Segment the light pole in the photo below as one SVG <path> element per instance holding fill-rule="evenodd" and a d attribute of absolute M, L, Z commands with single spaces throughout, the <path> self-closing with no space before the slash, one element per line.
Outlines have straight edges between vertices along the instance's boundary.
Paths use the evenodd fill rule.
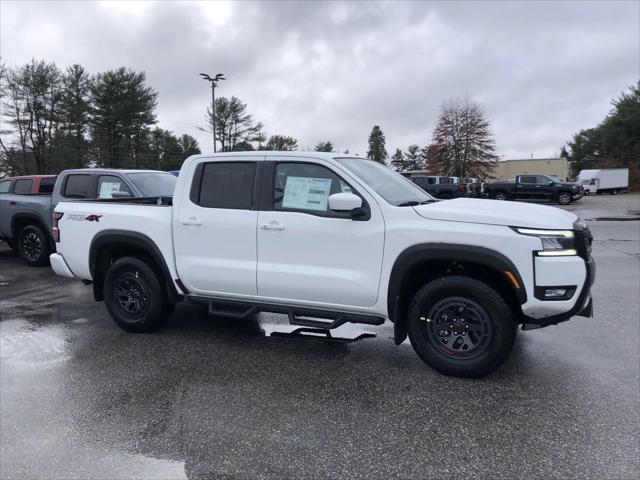
<path fill-rule="evenodd" d="M 222 80 L 225 80 L 224 74 L 220 73 L 212 77 L 207 74 L 202 73 L 198 74 L 203 77 L 203 79 L 211 83 L 212 99 L 212 121 L 213 139 L 213 143 L 214 153 L 216 153 L 216 124 L 215 95 L 215 88 L 217 87 L 217 83 Z"/>

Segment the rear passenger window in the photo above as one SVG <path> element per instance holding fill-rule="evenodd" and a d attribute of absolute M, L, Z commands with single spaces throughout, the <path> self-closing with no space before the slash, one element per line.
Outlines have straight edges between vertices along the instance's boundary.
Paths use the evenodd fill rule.
<path fill-rule="evenodd" d="M 11 184 L 11 182 L 10 180 L 6 180 L 4 181 L 0 181 L 0 194 L 8 192 Z"/>
<path fill-rule="evenodd" d="M 49 194 L 53 192 L 53 188 L 56 180 L 56 178 L 42 178 L 41 181 L 39 188 L 38 193 L 45 194 Z"/>
<path fill-rule="evenodd" d="M 200 187 L 199 196 L 195 202 L 203 207 L 212 208 L 239 209 L 252 209 L 253 191 L 257 164 L 249 162 L 237 162 L 233 163 L 221 162 L 213 162 L 204 165 Z"/>
<path fill-rule="evenodd" d="M 69 198 L 87 198 L 89 194 L 89 187 L 91 179 L 90 175 L 73 174 L 68 176 L 65 185 L 63 196 Z"/>
<path fill-rule="evenodd" d="M 14 187 L 13 193 L 16 194 L 30 194 L 32 188 L 33 180 L 27 179 L 23 179 L 21 180 L 16 180 Z"/>

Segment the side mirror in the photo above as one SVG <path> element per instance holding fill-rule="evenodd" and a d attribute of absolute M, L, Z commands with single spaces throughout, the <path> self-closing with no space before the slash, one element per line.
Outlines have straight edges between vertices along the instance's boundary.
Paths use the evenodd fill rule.
<path fill-rule="evenodd" d="M 348 192 L 343 192 L 330 195 L 328 198 L 328 204 L 330 209 L 337 212 L 344 211 L 352 211 L 361 207 L 362 207 L 362 199 L 358 196 L 352 193 Z"/>
<path fill-rule="evenodd" d="M 129 198 L 133 196 L 128 192 L 124 191 L 123 191 L 113 191 L 115 192 L 111 192 L 111 198 Z"/>

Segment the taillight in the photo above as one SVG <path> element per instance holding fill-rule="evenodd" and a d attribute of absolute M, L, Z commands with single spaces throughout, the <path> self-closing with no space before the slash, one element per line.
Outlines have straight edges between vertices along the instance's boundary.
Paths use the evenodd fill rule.
<path fill-rule="evenodd" d="M 466 185 L 462 184 L 460 184 L 458 190 L 460 192 L 465 192 L 466 188 Z"/>
<path fill-rule="evenodd" d="M 60 240 L 60 232 L 58 226 L 58 221 L 62 218 L 64 214 L 61 212 L 54 212 L 52 216 L 53 223 L 52 234 L 53 232 L 53 237 L 55 242 L 59 242 Z"/>

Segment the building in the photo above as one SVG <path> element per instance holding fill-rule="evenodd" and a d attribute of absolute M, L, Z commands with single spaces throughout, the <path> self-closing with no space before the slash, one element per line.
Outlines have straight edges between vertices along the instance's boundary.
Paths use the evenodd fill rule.
<path fill-rule="evenodd" d="M 515 178 L 518 175 L 528 175 L 532 174 L 547 175 L 552 175 L 563 181 L 567 180 L 570 174 L 569 169 L 569 163 L 566 158 L 544 158 L 542 159 L 519 159 L 503 160 L 498 162 L 492 176 L 497 180 L 506 180 Z"/>

